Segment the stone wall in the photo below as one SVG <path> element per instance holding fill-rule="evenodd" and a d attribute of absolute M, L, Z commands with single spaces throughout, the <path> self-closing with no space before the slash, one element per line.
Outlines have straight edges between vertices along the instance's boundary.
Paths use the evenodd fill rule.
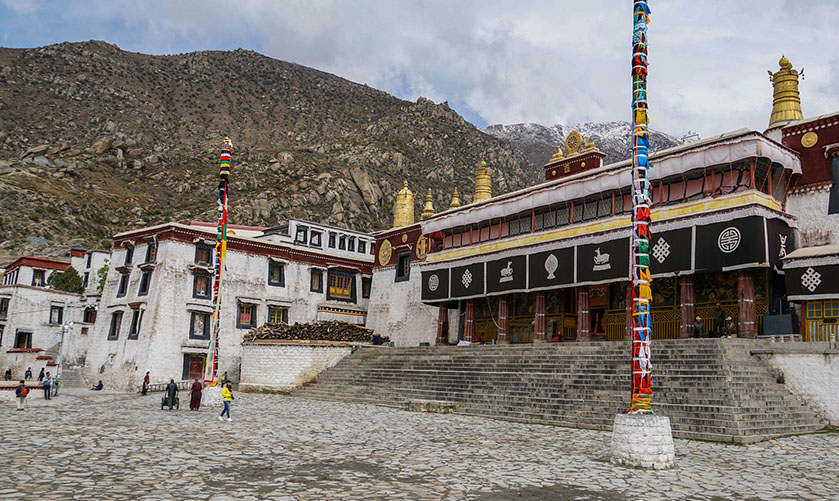
<path fill-rule="evenodd" d="M 831 426 L 839 427 L 839 343 L 784 343 L 769 350 L 763 350 L 760 354 L 779 374 L 783 374 L 784 382 L 787 388 L 804 401 L 822 418 L 827 420 Z"/>
<path fill-rule="evenodd" d="M 408 281 L 395 282 L 395 266 L 378 269 L 373 274 L 370 302 L 368 309 L 367 327 L 374 329 L 378 335 L 389 337 L 396 347 L 418 346 L 423 342 L 435 344 L 439 308 L 421 303 L 421 276 L 422 266 L 411 263 Z M 456 329 L 454 337 L 456 340 Z"/>
<path fill-rule="evenodd" d="M 815 187 L 808 191 L 800 191 L 789 195 L 786 208 L 788 212 L 796 217 L 798 228 L 796 232 L 797 248 L 813 246 L 839 244 L 839 214 L 828 214 L 829 194 L 831 183 L 820 187 Z"/>
<path fill-rule="evenodd" d="M 348 343 L 286 343 L 256 342 L 244 344 L 242 348 L 242 367 L 239 388 L 245 391 L 289 391 L 315 379 L 321 372 L 335 365 L 354 350 Z"/>

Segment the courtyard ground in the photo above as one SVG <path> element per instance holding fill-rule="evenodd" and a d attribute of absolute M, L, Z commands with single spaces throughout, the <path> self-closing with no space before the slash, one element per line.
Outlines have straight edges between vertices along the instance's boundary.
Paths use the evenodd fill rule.
<path fill-rule="evenodd" d="M 677 467 L 666 471 L 646 471 L 610 465 L 608 458 L 610 433 L 525 424 L 460 415 L 420 414 L 389 408 L 277 396 L 238 393 L 233 406 L 233 422 L 218 422 L 216 407 L 190 413 L 184 393 L 180 411 L 160 411 L 160 396 L 69 390 L 47 403 L 37 391 L 30 394 L 28 411 L 18 412 L 10 402 L 1 402 L 0 498 L 72 499 L 263 499 L 311 500 L 330 499 L 434 499 L 523 500 L 560 499 L 605 500 L 630 499 L 839 499 L 839 432 L 782 438 L 745 447 L 676 439 Z"/>

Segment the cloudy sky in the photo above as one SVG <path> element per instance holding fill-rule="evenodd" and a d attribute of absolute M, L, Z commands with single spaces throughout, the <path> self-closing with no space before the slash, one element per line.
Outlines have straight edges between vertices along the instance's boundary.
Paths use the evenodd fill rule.
<path fill-rule="evenodd" d="M 544 1 L 398 0 L 133 0 L 0 0 L 0 44 L 6 47 L 32 47 L 65 41 L 106 40 L 126 50 L 157 54 L 179 53 L 197 50 L 247 48 L 277 58 L 321 69 L 413 101 L 422 95 L 448 104 L 479 127 L 497 123 L 537 122 L 543 125 L 629 119 L 631 0 Z M 651 0 L 652 20 L 649 31 L 651 65 L 649 83 L 652 127 L 679 136 L 691 129 L 706 137 L 741 127 L 765 129 L 771 109 L 771 88 L 766 70 L 776 70 L 782 53 L 806 73 L 801 89 L 805 117 L 839 111 L 839 0 Z"/>

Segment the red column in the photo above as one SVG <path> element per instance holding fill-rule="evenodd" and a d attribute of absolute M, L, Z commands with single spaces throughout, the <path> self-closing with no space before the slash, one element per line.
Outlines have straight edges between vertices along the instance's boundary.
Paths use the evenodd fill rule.
<path fill-rule="evenodd" d="M 738 273 L 738 337 L 753 338 L 757 337 L 756 322 L 755 297 L 754 284 L 750 270 L 743 270 Z"/>
<path fill-rule="evenodd" d="M 475 338 L 475 307 L 474 300 L 467 300 L 466 305 L 466 310 L 464 332 L 464 340 L 471 342 L 478 342 Z"/>
<path fill-rule="evenodd" d="M 546 342 L 546 299 L 544 291 L 536 294 L 535 309 L 535 317 L 534 342 L 537 343 Z"/>
<path fill-rule="evenodd" d="M 448 344 L 448 312 L 447 305 L 443 304 L 439 305 L 438 321 L 436 343 L 438 345 L 444 345 Z"/>
<path fill-rule="evenodd" d="M 590 341 L 591 335 L 590 330 L 591 318 L 590 320 L 589 301 L 588 286 L 582 286 L 577 288 L 578 293 L 577 320 L 577 342 L 585 342 Z"/>
<path fill-rule="evenodd" d="M 498 310 L 498 326 L 497 343 L 502 344 L 508 343 L 509 322 L 508 315 L 508 303 L 506 297 L 502 297 L 499 299 Z"/>
<path fill-rule="evenodd" d="M 681 316 L 680 329 L 680 338 L 688 338 L 692 335 L 692 330 L 696 315 L 695 306 L 695 301 L 694 276 L 679 277 L 680 303 Z"/>

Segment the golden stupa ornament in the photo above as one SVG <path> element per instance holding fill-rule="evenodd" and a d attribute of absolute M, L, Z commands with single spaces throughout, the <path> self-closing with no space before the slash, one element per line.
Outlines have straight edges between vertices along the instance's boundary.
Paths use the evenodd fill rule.
<path fill-rule="evenodd" d="M 433 206 L 432 195 L 432 191 L 429 187 L 424 207 L 420 217 L 421 221 L 422 220 L 426 219 L 434 215 L 435 213 Z"/>
<path fill-rule="evenodd" d="M 580 153 L 580 149 L 583 144 L 583 140 L 581 134 L 576 131 L 572 131 L 567 137 L 565 141 L 565 145 L 568 156 L 574 156 Z"/>
<path fill-rule="evenodd" d="M 455 186 L 451 202 L 449 208 L 450 209 L 457 208 L 461 206 L 461 204 L 459 200 L 457 188 Z"/>
<path fill-rule="evenodd" d="M 406 179 L 403 183 L 403 187 L 396 195 L 396 200 L 394 206 L 394 218 L 393 227 L 399 227 L 408 226 L 414 223 L 414 195 L 409 189 Z"/>
<path fill-rule="evenodd" d="M 770 80 L 774 88 L 773 105 L 769 126 L 770 129 L 775 125 L 783 122 L 803 119 L 803 115 L 800 103 L 800 95 L 798 86 L 799 82 L 799 76 L 803 77 L 803 68 L 800 72 L 793 69 L 792 63 L 783 55 L 779 62 L 780 69 L 774 73 L 769 69 Z"/>
<path fill-rule="evenodd" d="M 474 198 L 473 202 L 479 202 L 484 200 L 488 200 L 492 198 L 491 187 L 491 170 L 486 166 L 486 162 L 482 160 L 481 166 L 476 173 L 476 186 Z"/>

